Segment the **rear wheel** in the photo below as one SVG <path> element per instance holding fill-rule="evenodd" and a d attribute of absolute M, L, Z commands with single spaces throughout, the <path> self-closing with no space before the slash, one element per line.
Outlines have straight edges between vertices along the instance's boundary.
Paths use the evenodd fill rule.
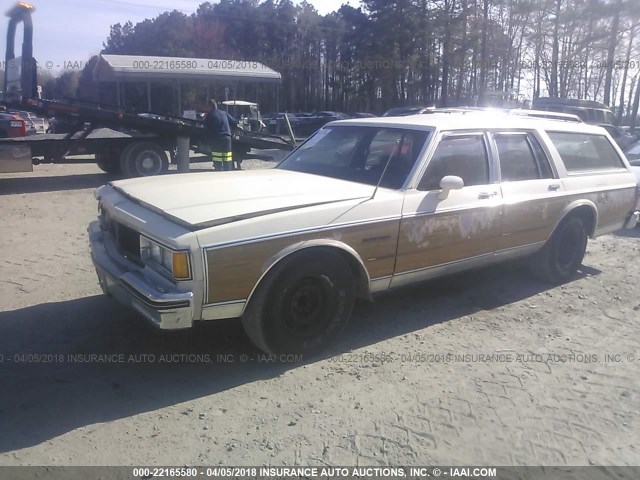
<path fill-rule="evenodd" d="M 117 175 L 122 173 L 121 164 L 118 157 L 117 152 L 96 152 L 95 157 L 96 163 L 99 168 L 106 173 L 110 174 Z"/>
<path fill-rule="evenodd" d="M 159 175 L 167 172 L 169 163 L 167 155 L 163 148 L 156 144 L 151 142 L 132 143 L 121 153 L 120 163 L 122 171 L 127 177 L 138 177 Z"/>
<path fill-rule="evenodd" d="M 243 326 L 247 334 L 257 347 L 270 354 L 297 353 L 314 354 L 322 350 L 339 336 L 350 319 L 355 298 L 355 286 L 354 277 L 350 267 L 339 253 L 326 249 L 311 249 L 291 256 L 279 263 L 258 288 L 242 318 Z"/>
<path fill-rule="evenodd" d="M 531 268 L 534 274 L 541 279 L 556 284 L 567 282 L 573 277 L 584 258 L 588 237 L 584 222 L 578 215 L 573 215 L 563 221 L 557 228 L 548 242 L 532 259 Z"/>
<path fill-rule="evenodd" d="M 248 158 L 251 148 L 247 146 L 234 144 L 232 148 L 233 161 L 236 165 L 236 170 L 241 170 L 243 160 Z"/>

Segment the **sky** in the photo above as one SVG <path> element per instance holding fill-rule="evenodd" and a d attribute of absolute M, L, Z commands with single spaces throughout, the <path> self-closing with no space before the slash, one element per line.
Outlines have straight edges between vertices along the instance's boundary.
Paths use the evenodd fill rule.
<path fill-rule="evenodd" d="M 130 21 L 135 24 L 147 18 L 153 18 L 165 11 L 177 9 L 187 14 L 194 13 L 204 0 L 30 0 L 36 11 L 32 15 L 34 26 L 34 55 L 41 69 L 50 71 L 57 74 L 67 69 L 81 69 L 91 56 L 99 53 L 102 48 L 102 44 L 108 37 L 111 25 Z M 343 2 L 358 7 L 359 0 L 309 0 L 322 15 L 337 10 Z M 8 19 L 1 15 L 0 20 L 0 33 L 0 51 L 3 61 L 6 45 L 6 27 Z M 0 13 L 4 14 L 17 2 L 0 0 Z M 22 32 L 20 28 L 16 37 L 16 55 L 20 55 Z"/>

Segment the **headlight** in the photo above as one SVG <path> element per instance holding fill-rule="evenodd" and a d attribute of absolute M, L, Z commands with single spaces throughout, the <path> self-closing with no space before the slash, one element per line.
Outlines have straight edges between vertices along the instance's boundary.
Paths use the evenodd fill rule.
<path fill-rule="evenodd" d="M 154 264 L 161 267 L 169 273 L 177 280 L 186 280 L 190 278 L 190 273 L 189 256 L 187 252 L 177 252 L 169 249 L 141 235 L 140 240 L 140 256 L 144 262 Z"/>

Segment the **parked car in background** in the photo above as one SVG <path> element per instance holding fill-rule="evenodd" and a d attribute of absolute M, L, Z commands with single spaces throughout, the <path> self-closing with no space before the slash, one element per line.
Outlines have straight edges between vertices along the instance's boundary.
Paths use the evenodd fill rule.
<path fill-rule="evenodd" d="M 614 117 L 613 113 L 606 104 L 591 100 L 575 99 L 540 97 L 532 102 L 531 108 L 537 110 L 553 111 L 563 113 L 574 114 L 581 118 L 583 122 L 594 124 L 614 124 Z"/>
<path fill-rule="evenodd" d="M 349 119 L 350 117 L 344 113 L 332 111 L 318 111 L 320 112 L 306 113 L 302 113 L 296 114 L 295 124 L 294 128 L 296 135 L 308 136 L 316 132 L 320 128 L 326 124 L 333 121 L 340 120 Z"/>
<path fill-rule="evenodd" d="M 617 142 L 621 149 L 624 149 L 630 146 L 636 140 L 635 136 L 634 136 L 629 133 L 625 132 L 617 126 L 609 124 L 598 124 L 603 128 L 610 134 L 613 139 Z"/>
<path fill-rule="evenodd" d="M 583 121 L 587 123 L 600 126 L 605 128 L 623 150 L 627 147 L 636 139 L 635 137 L 614 124 L 614 116 L 612 111 L 603 103 L 591 100 L 559 98 L 538 98 L 532 102 L 532 109 L 576 115 Z"/>
<path fill-rule="evenodd" d="M 27 135 L 38 134 L 44 134 L 48 128 L 49 124 L 47 119 L 39 117 L 33 113 L 30 112 L 20 111 L 13 112 L 19 115 L 27 121 Z"/>
<path fill-rule="evenodd" d="M 362 112 L 351 112 L 346 114 L 348 117 L 353 118 L 376 118 L 376 115 L 370 113 Z"/>
<path fill-rule="evenodd" d="M 298 125 L 298 117 L 291 113 L 279 112 L 272 112 L 262 116 L 263 122 L 264 122 L 269 133 L 280 135 L 288 135 L 288 130 L 284 121 L 285 116 L 287 117 L 291 126 L 295 133 Z"/>
<path fill-rule="evenodd" d="M 636 161 L 640 161 L 640 139 L 627 147 L 624 152 L 630 164 L 635 165 Z"/>
<path fill-rule="evenodd" d="M 314 115 L 322 119 L 331 119 L 331 121 L 349 119 L 349 115 L 346 114 L 341 112 L 329 111 L 319 111 L 321 112 L 316 112 Z"/>
<path fill-rule="evenodd" d="M 355 299 L 425 280 L 510 259 L 528 258 L 533 272 L 545 281 L 560 283 L 571 280 L 583 259 L 588 239 L 634 225 L 638 221 L 637 182 L 624 155 L 602 128 L 580 123 L 480 112 L 472 114 L 452 113 L 340 121 L 326 125 L 282 161 L 275 169 L 191 174 L 117 181 L 96 190 L 100 219 L 89 226 L 92 257 L 102 289 L 164 330 L 190 328 L 195 322 L 240 317 L 246 333 L 260 350 L 270 353 L 317 352 L 335 340 L 350 318 Z"/>
<path fill-rule="evenodd" d="M 9 113 L 0 113 L 0 138 L 8 138 L 23 137 L 27 135 L 27 123 L 20 115 Z"/>

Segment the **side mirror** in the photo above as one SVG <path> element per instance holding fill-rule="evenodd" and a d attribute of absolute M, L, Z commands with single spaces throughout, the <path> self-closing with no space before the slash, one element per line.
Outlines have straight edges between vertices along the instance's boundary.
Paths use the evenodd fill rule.
<path fill-rule="evenodd" d="M 457 176 L 450 176 L 452 175 L 441 178 L 440 185 L 441 191 L 438 197 L 440 200 L 444 200 L 448 198 L 449 192 L 453 190 L 461 190 L 464 186 L 464 182 L 462 178 Z"/>

